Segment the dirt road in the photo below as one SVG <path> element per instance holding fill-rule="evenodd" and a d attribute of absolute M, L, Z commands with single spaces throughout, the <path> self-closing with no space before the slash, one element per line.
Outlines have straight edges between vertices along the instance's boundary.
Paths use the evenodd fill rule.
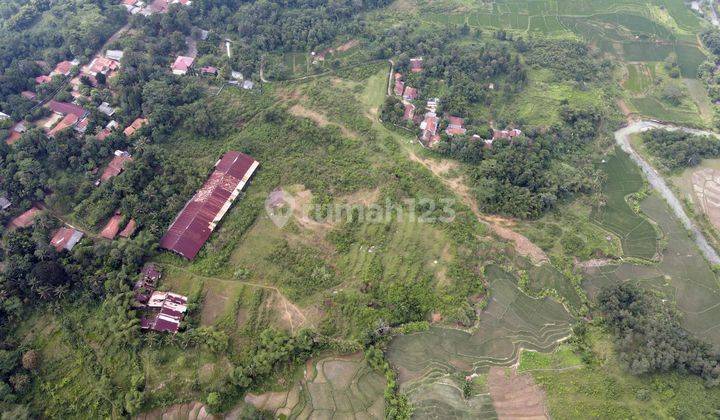
<path fill-rule="evenodd" d="M 650 121 L 638 121 L 618 130 L 614 134 L 617 143 L 643 171 L 648 181 L 654 189 L 658 191 L 667 202 L 672 210 L 692 236 L 694 240 L 705 257 L 711 264 L 720 264 L 720 257 L 715 250 L 709 244 L 704 235 L 687 215 L 681 203 L 668 186 L 660 174 L 638 153 L 634 150 L 630 142 L 630 135 L 653 129 L 663 129 L 671 131 L 679 130 L 698 135 L 707 135 L 720 138 L 718 134 L 711 132 L 676 126 Z"/>

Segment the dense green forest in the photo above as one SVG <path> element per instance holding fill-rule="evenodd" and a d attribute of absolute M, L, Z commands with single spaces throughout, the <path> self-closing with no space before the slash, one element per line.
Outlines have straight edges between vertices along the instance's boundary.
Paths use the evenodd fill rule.
<path fill-rule="evenodd" d="M 678 130 L 677 131 L 657 130 L 650 130 L 642 135 L 643 141 L 649 151 L 660 158 L 661 163 L 671 170 L 688 167 L 696 166 L 705 158 L 714 158 L 720 156 L 720 141 L 716 138 L 708 136 L 700 136 Z"/>
<path fill-rule="evenodd" d="M 684 373 L 688 372 L 702 377 L 710 387 L 720 383 L 720 359 L 708 344 L 692 336 L 680 326 L 677 313 L 651 292 L 643 289 L 633 283 L 628 282 L 612 285 L 602 290 L 598 297 L 598 305 L 614 334 L 620 359 L 631 373 L 638 375 L 675 370 Z"/>

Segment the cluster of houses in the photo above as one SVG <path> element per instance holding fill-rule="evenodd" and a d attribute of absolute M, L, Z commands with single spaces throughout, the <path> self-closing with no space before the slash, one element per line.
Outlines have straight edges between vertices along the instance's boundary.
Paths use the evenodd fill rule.
<path fill-rule="evenodd" d="M 130 238 L 137 228 L 137 224 L 134 219 L 130 219 L 122 228 L 123 215 L 117 210 L 115 213 L 108 221 L 101 231 L 100 236 L 105 239 L 112 240 L 119 236 L 125 238 Z"/>
<path fill-rule="evenodd" d="M 187 304 L 188 300 L 186 296 L 170 292 L 157 291 L 156 289 L 162 274 L 156 265 L 152 264 L 146 264 L 141 271 L 139 280 L 135 284 L 133 288 L 134 294 L 134 307 L 138 309 L 142 312 L 141 319 L 141 329 L 162 332 L 168 332 L 175 333 L 179 330 L 180 324 L 187 310 Z"/>
<path fill-rule="evenodd" d="M 189 56 L 177 56 L 175 60 L 171 66 L 171 70 L 174 75 L 183 76 L 193 71 L 195 71 L 193 67 L 195 59 Z M 235 71 L 231 71 L 231 77 L 228 83 L 232 85 L 237 85 L 246 90 L 250 90 L 254 88 L 254 82 L 248 79 L 244 79 L 242 73 Z M 203 76 L 217 76 L 219 72 L 218 68 L 211 66 L 203 66 L 195 72 Z"/>
<path fill-rule="evenodd" d="M 59 252 L 64 250 L 71 251 L 84 235 L 83 232 L 71 226 L 67 225 L 62 227 L 54 232 L 50 240 L 50 244 Z M 40 205 L 33 205 L 32 207 L 10 221 L 7 227 L 10 230 L 25 228 L 29 227 L 33 225 L 37 217 L 43 209 Z M 0 197 L 0 209 L 4 210 L 10 207 L 11 203 L 6 197 Z"/>
<path fill-rule="evenodd" d="M 438 98 L 432 98 L 426 101 L 424 114 L 417 113 L 417 106 L 412 102 L 417 100 L 419 96 L 418 89 L 409 85 L 405 80 L 402 73 L 397 72 L 393 74 L 394 84 L 393 91 L 396 96 L 400 97 L 404 107 L 403 120 L 411 121 L 420 127 L 419 140 L 424 147 L 434 147 L 441 139 L 439 129 L 441 120 L 437 113 L 440 102 Z M 456 116 L 446 115 L 447 125 L 444 132 L 450 137 L 467 134 L 467 129 L 463 118 Z M 493 130 L 493 135 L 491 139 L 482 139 L 477 135 L 472 135 L 473 139 L 484 141 L 485 147 L 491 147 L 494 140 L 501 139 L 510 139 L 521 134 L 521 130 L 515 129 L 509 130 Z M 423 71 L 423 57 L 411 58 L 409 68 L 411 73 L 419 73 Z M 487 88 L 494 89 L 492 84 Z"/>
<path fill-rule="evenodd" d="M 185 6 L 190 6 L 193 2 L 190 0 L 154 0 L 148 4 L 144 1 L 140 0 L 122 0 L 122 4 L 130 14 L 134 15 L 139 14 L 145 16 L 149 16 L 155 13 L 165 13 L 168 11 L 170 4 L 179 4 Z"/>

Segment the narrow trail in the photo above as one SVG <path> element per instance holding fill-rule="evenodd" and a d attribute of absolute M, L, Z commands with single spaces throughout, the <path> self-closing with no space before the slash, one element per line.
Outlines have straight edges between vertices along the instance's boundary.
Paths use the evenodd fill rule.
<path fill-rule="evenodd" d="M 183 267 L 167 263 L 155 263 L 162 267 L 169 267 L 199 279 L 206 280 L 216 281 L 224 283 L 229 283 L 240 284 L 248 286 L 270 290 L 276 293 L 284 310 L 283 319 L 287 319 L 291 328 L 291 332 L 294 333 L 296 326 L 293 320 L 300 319 L 297 328 L 308 322 L 305 314 L 282 293 L 277 287 L 253 282 L 205 276 L 197 274 Z"/>
<path fill-rule="evenodd" d="M 483 214 L 480 210 L 468 187 L 461 177 L 449 178 L 445 175 L 448 169 L 448 164 L 421 158 L 411 151 L 409 151 L 409 155 L 410 159 L 423 165 L 445 184 L 448 188 L 459 196 L 464 204 L 468 206 L 475 215 L 479 221 L 489 227 L 496 235 L 505 240 L 513 243 L 515 248 L 519 254 L 529 258 L 535 265 L 540 265 L 549 261 L 549 258 L 541 248 L 532 242 L 525 236 L 501 224 L 511 222 L 504 218 L 497 216 L 488 216 Z"/>
<path fill-rule="evenodd" d="M 712 264 L 720 264 L 720 257 L 710 245 L 702 232 L 686 214 L 682 204 L 668 186 L 663 178 L 632 146 L 630 140 L 631 135 L 651 129 L 662 129 L 670 131 L 682 131 L 693 134 L 720 138 L 718 134 L 712 132 L 683 127 L 651 121 L 638 121 L 616 131 L 614 135 L 617 143 L 642 170 L 651 186 L 661 194 L 671 209 L 689 232 L 704 256 Z"/>

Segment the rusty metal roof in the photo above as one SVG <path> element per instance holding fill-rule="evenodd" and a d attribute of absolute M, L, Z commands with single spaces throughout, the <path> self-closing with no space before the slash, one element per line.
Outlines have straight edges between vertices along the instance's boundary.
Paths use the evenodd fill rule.
<path fill-rule="evenodd" d="M 230 151 L 223 155 L 221 159 L 216 163 L 214 171 L 205 183 L 187 203 L 171 225 L 166 233 L 160 241 L 161 248 L 173 251 L 189 259 L 193 259 L 207 240 L 232 203 L 256 169 L 259 163 L 249 156 L 236 151 Z"/>

